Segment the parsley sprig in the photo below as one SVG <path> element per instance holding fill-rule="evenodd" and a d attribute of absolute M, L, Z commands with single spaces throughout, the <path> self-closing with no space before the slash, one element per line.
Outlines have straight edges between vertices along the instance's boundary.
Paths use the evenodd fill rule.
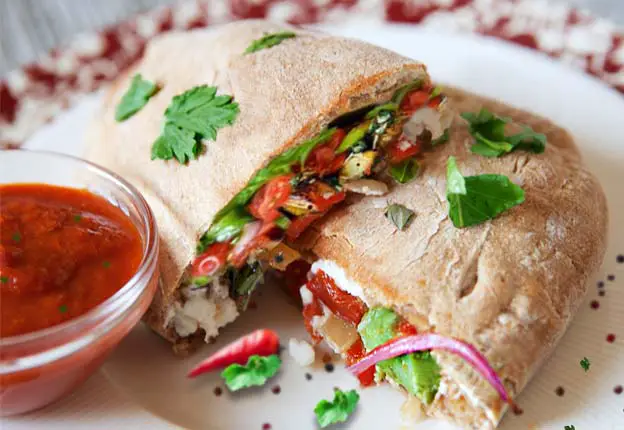
<path fill-rule="evenodd" d="M 336 423 L 345 422 L 355 409 L 360 397 L 358 393 L 354 390 L 344 392 L 336 387 L 333 401 L 321 400 L 316 406 L 314 410 L 319 426 L 323 428 Z"/>
<path fill-rule="evenodd" d="M 503 212 L 523 202 L 525 197 L 524 189 L 510 181 L 506 175 L 488 174 L 464 177 L 459 170 L 454 157 L 449 157 L 447 164 L 447 181 L 446 194 L 449 205 L 449 216 L 455 227 L 462 228 L 482 223 L 499 215 Z"/>
<path fill-rule="evenodd" d="M 468 122 L 471 135 L 475 138 L 475 142 L 471 148 L 471 152 L 488 157 L 499 157 L 503 155 L 519 149 L 536 153 L 540 153 L 544 152 L 546 143 L 546 135 L 535 132 L 528 126 L 522 126 L 522 132 L 517 134 L 508 136 L 505 135 L 505 129 L 507 124 L 512 122 L 512 119 L 498 116 L 483 107 L 478 114 L 466 111 L 460 115 Z"/>
<path fill-rule="evenodd" d="M 281 359 L 276 355 L 264 356 L 252 355 L 248 360 L 246 365 L 233 364 L 227 367 L 220 375 L 224 380 L 226 385 L 231 391 L 235 391 L 253 386 L 262 386 L 267 380 L 275 375 L 281 366 Z"/>
<path fill-rule="evenodd" d="M 120 101 L 116 108 L 115 115 L 115 120 L 119 122 L 124 121 L 132 116 L 145 106 L 149 99 L 158 92 L 159 89 L 157 84 L 144 79 L 141 74 L 136 74 L 131 81 L 130 86 Z"/>
<path fill-rule="evenodd" d="M 201 139 L 214 140 L 216 139 L 218 129 L 233 124 L 239 112 L 239 107 L 230 95 L 216 95 L 217 87 L 202 85 L 193 88 L 175 97 L 165 112 L 165 124 L 161 134 L 152 146 L 152 159 L 159 159 L 168 160 L 174 158 L 183 164 L 192 159 L 196 159 L 202 149 Z"/>
<path fill-rule="evenodd" d="M 588 358 L 586 357 L 584 357 L 580 362 L 581 367 L 583 368 L 585 372 L 588 372 L 591 364 Z"/>
<path fill-rule="evenodd" d="M 296 34 L 293 32 L 287 31 L 269 34 L 268 34 L 259 39 L 254 40 L 245 51 L 245 54 L 253 53 L 258 51 L 264 49 L 270 48 L 279 44 L 283 41 L 287 39 L 296 37 Z"/>

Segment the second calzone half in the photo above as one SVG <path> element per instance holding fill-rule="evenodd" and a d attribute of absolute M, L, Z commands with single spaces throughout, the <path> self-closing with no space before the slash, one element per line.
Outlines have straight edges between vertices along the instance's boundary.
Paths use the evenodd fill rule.
<path fill-rule="evenodd" d="M 575 315 L 585 294 L 588 278 L 601 262 L 605 251 L 607 216 L 605 197 L 597 180 L 584 167 L 578 150 L 568 132 L 544 119 L 468 93 L 448 89 L 446 93 L 457 115 L 450 130 L 450 140 L 421 156 L 421 170 L 413 181 L 380 197 L 364 199 L 335 211 L 301 237 L 299 247 L 309 249 L 318 259 L 312 265 L 306 284 L 300 289 L 307 329 L 316 341 L 323 339 L 343 358 L 365 386 L 386 380 L 407 393 L 413 406 L 430 416 L 447 418 L 469 429 L 490 429 L 496 427 L 507 408 L 552 351 Z"/>

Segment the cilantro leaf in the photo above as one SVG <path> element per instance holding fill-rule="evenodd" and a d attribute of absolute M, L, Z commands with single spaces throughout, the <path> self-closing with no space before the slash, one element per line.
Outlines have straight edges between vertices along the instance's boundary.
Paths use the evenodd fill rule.
<path fill-rule="evenodd" d="M 586 357 L 584 357 L 580 362 L 581 367 L 583 368 L 585 372 L 588 372 L 591 364 L 588 358 Z"/>
<path fill-rule="evenodd" d="M 276 354 L 264 357 L 257 355 L 252 355 L 248 360 L 246 365 L 242 366 L 238 364 L 233 364 L 227 367 L 220 375 L 224 380 L 226 385 L 231 391 L 235 391 L 253 386 L 262 386 L 267 380 L 275 375 L 281 366 L 281 360 Z"/>
<path fill-rule="evenodd" d="M 228 95 L 216 96 L 217 88 L 204 85 L 195 87 L 181 94 L 174 97 L 165 112 L 165 123 L 162 133 L 152 145 L 151 158 L 167 160 L 174 158 L 183 164 L 192 159 L 196 159 L 202 150 L 201 139 L 216 140 L 218 129 L 233 124 L 239 112 L 238 104 Z"/>
<path fill-rule="evenodd" d="M 0 283 L 4 284 L 8 283 L 9 279 L 7 276 L 2 275 L 1 277 L 0 275 Z"/>
<path fill-rule="evenodd" d="M 386 208 L 385 215 L 400 231 L 404 230 L 414 216 L 414 212 L 411 210 L 400 204 L 391 204 Z"/>
<path fill-rule="evenodd" d="M 509 136 L 505 136 L 505 128 L 508 123 L 512 122 L 511 118 L 497 116 L 483 107 L 478 114 L 466 111 L 460 115 L 469 123 L 470 133 L 475 138 L 475 142 L 471 148 L 471 152 L 488 157 L 498 157 L 518 149 L 536 153 L 540 153 L 544 152 L 546 143 L 546 135 L 535 132 L 528 126 L 523 126 L 523 131 L 517 134 Z"/>
<path fill-rule="evenodd" d="M 354 389 L 346 392 L 336 388 L 333 401 L 321 400 L 316 406 L 314 410 L 319 426 L 323 428 L 336 423 L 345 422 L 355 409 L 360 397 Z"/>
<path fill-rule="evenodd" d="M 394 165 L 391 165 L 389 169 L 389 173 L 392 178 L 399 183 L 404 184 L 409 182 L 414 179 L 418 172 L 419 168 L 418 162 L 415 159 L 411 158 Z"/>
<path fill-rule="evenodd" d="M 566 425 L 564 428 L 564 430 L 576 430 L 575 426 L 573 425 Z"/>
<path fill-rule="evenodd" d="M 122 122 L 129 118 L 139 111 L 148 101 L 151 97 L 157 93 L 159 89 L 157 84 L 143 79 L 140 74 L 137 74 L 132 78 L 129 89 L 125 92 L 116 108 L 115 115 L 115 121 Z"/>
<path fill-rule="evenodd" d="M 259 39 L 254 40 L 245 51 L 244 53 L 247 54 L 256 52 L 260 50 L 270 48 L 279 44 L 286 39 L 297 37 L 294 32 L 287 31 L 275 33 L 268 34 Z"/>
<path fill-rule="evenodd" d="M 463 177 L 457 167 L 454 157 L 449 157 L 447 164 L 447 186 L 446 193 L 449 204 L 449 215 L 455 227 L 462 228 L 482 223 L 499 215 L 503 212 L 523 202 L 525 198 L 524 190 L 519 186 L 511 182 L 507 176 L 491 174 Z"/>
<path fill-rule="evenodd" d="M 62 314 L 67 312 L 68 310 L 68 309 L 67 305 L 63 304 L 61 305 L 60 305 L 58 309 L 61 314 L 62 312 Z"/>

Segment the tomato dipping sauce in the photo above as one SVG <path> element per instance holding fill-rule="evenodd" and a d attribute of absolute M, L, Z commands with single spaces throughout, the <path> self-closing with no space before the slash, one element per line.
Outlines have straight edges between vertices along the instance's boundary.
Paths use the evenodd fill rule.
<path fill-rule="evenodd" d="M 84 190 L 40 184 L 12 184 L 0 186 L 0 310 L 0 338 L 21 335 L 54 326 L 79 316 L 103 302 L 124 286 L 137 270 L 142 258 L 142 241 L 139 233 L 128 216 L 103 198 Z"/>

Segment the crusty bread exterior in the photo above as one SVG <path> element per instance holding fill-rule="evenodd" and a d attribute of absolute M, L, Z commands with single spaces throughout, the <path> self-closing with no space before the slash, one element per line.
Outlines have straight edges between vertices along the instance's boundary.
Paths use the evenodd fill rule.
<path fill-rule="evenodd" d="M 586 170 L 571 136 L 563 129 L 540 117 L 463 91 L 445 89 L 456 112 L 477 112 L 481 107 L 528 125 L 547 136 L 549 142 L 543 155 L 519 151 L 497 158 L 486 158 L 469 152 L 472 141 L 466 122 L 457 116 L 452 127 L 450 141 L 425 154 L 420 175 L 408 185 L 396 187 L 385 197 L 364 199 L 335 211 L 306 233 L 300 244 L 321 258 L 335 261 L 362 287 L 369 304 L 393 307 L 423 331 L 432 331 L 466 340 L 480 349 L 500 375 L 510 392 L 517 395 L 552 351 L 577 311 L 586 292 L 588 278 L 602 261 L 606 245 L 607 208 L 604 194 L 596 178 Z M 506 175 L 526 190 L 526 201 L 493 220 L 474 227 L 458 229 L 450 222 L 445 191 L 447 158 L 452 155 L 456 157 L 458 166 L 465 176 L 492 173 Z M 493 428 L 505 410 L 496 392 L 461 359 L 446 353 L 435 353 L 449 379 L 469 389 L 490 412 L 491 419 L 459 394 L 456 386 L 437 396 L 428 413 L 454 419 L 468 428 Z M 415 211 L 415 218 L 405 231 L 400 231 L 383 216 L 387 203 L 400 203 Z M 451 392 L 468 407 L 452 406 L 449 397 Z"/>
<path fill-rule="evenodd" d="M 159 225 L 161 241 L 161 287 L 146 317 L 150 326 L 170 341 L 181 342 L 178 349 L 183 350 L 188 341 L 179 339 L 171 329 L 165 329 L 166 312 L 174 299 L 184 271 L 194 256 L 198 239 L 210 225 L 215 215 L 271 157 L 319 132 L 336 116 L 372 103 L 389 100 L 396 88 L 417 78 L 429 83 L 423 64 L 366 43 L 293 28 L 264 21 L 242 21 L 211 29 L 165 35 L 149 43 L 144 56 L 131 71 L 114 83 L 88 134 L 88 158 L 117 172 L 138 187 L 150 204 Z M 219 130 L 216 142 L 206 142 L 205 153 L 185 166 L 174 161 L 150 160 L 150 148 L 163 126 L 164 112 L 173 97 L 195 86 L 216 85 L 219 93 L 232 95 L 239 105 L 240 113 L 234 124 Z M 138 113 L 120 124 L 114 120 L 115 108 L 135 73 L 141 73 L 143 78 L 157 83 L 162 88 Z M 286 30 L 293 30 L 298 37 L 285 40 L 277 46 L 247 55 L 243 53 L 252 41 L 265 34 Z"/>

